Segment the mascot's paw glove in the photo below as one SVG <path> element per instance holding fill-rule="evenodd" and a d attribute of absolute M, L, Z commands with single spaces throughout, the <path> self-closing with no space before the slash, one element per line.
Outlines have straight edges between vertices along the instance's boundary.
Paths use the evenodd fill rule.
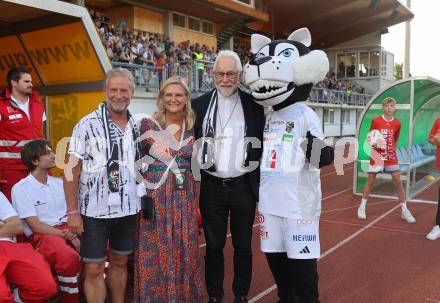
<path fill-rule="evenodd" d="M 311 134 L 309 130 L 306 135 L 306 139 L 300 144 L 305 154 L 306 159 L 308 160 L 312 166 L 317 168 L 321 168 L 332 163 L 334 159 L 334 150 L 331 146 L 327 146 L 324 141 L 319 139 Z"/>

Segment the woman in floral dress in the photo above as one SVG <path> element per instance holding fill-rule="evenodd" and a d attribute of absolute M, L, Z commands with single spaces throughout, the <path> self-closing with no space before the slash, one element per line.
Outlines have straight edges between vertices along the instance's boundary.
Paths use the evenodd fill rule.
<path fill-rule="evenodd" d="M 157 101 L 158 110 L 152 118 L 142 120 L 140 129 L 143 140 L 142 156 L 148 166 L 144 171 L 143 175 L 150 203 L 150 207 L 144 205 L 138 221 L 138 231 L 135 252 L 134 292 L 133 301 L 141 303 L 185 303 L 189 302 L 194 303 L 203 302 L 203 297 L 198 242 L 197 207 L 194 190 L 194 181 L 191 170 L 191 162 L 194 140 L 193 134 L 194 116 L 190 104 L 190 94 L 187 86 L 179 77 L 172 77 L 165 81 L 160 90 Z"/>

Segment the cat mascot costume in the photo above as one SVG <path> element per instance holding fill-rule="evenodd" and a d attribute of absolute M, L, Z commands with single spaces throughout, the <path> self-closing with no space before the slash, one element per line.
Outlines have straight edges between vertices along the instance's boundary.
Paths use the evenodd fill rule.
<path fill-rule="evenodd" d="M 319 50 L 310 50 L 311 36 L 308 28 L 301 28 L 292 33 L 286 40 L 273 40 L 258 34 L 251 35 L 251 50 L 255 57 L 244 68 L 245 83 L 250 89 L 255 102 L 267 108 L 267 113 L 263 139 L 263 154 L 260 165 L 261 173 L 259 201 L 261 249 L 265 254 L 278 289 L 278 295 L 281 303 L 302 302 L 319 302 L 317 260 L 320 255 L 319 222 L 321 210 L 320 168 L 331 163 L 334 157 L 333 148 L 324 145 L 324 136 L 319 118 L 311 108 L 304 104 L 310 93 L 313 84 L 323 80 L 329 69 L 329 63 L 326 54 Z"/>

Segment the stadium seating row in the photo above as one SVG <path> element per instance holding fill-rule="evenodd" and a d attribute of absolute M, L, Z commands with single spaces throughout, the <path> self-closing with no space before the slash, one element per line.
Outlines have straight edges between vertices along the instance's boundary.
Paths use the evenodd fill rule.
<path fill-rule="evenodd" d="M 409 169 L 411 170 L 435 160 L 435 155 L 427 154 L 422 151 L 422 146 L 424 147 L 423 150 L 427 151 L 431 149 L 426 148 L 426 144 L 424 145 L 416 144 L 412 146 L 411 153 L 411 159 L 409 158 L 407 147 L 401 147 L 397 150 L 397 154 L 398 160 L 400 164 L 400 171 L 405 172 Z"/>

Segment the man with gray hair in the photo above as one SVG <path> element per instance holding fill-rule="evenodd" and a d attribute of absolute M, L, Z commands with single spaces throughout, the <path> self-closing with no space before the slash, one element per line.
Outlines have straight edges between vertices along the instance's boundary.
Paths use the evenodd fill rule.
<path fill-rule="evenodd" d="M 104 268 L 107 255 L 107 245 L 109 242 L 110 254 L 110 266 L 108 270 L 107 281 L 113 303 L 123 303 L 124 299 L 127 279 L 127 260 L 133 249 L 136 226 L 136 216 L 140 208 L 140 198 L 143 194 L 142 187 L 137 184 L 134 172 L 134 162 L 139 159 L 139 149 L 136 143 L 139 135 L 138 129 L 128 109 L 134 90 L 134 78 L 127 69 L 115 68 L 106 73 L 104 92 L 107 101 L 98 105 L 98 109 L 81 119 L 74 129 L 69 148 L 69 163 L 65 170 L 64 188 L 67 204 L 68 229 L 81 237 L 80 255 L 85 263 L 85 276 L 84 289 L 88 302 L 104 303 L 106 296 L 106 286 L 104 280 Z"/>
<path fill-rule="evenodd" d="M 223 290 L 224 268 L 223 248 L 225 244 L 229 216 L 234 252 L 234 278 L 232 287 L 236 302 L 247 302 L 247 296 L 250 286 L 252 270 L 252 256 L 251 243 L 256 204 L 258 200 L 259 176 L 258 162 L 261 156 L 261 143 L 264 125 L 264 113 L 262 107 L 253 102 L 252 96 L 238 88 L 238 84 L 241 78 L 242 66 L 239 57 L 234 51 L 224 50 L 218 54 L 214 64 L 214 73 L 215 89 L 194 100 L 192 106 L 196 114 L 195 133 L 196 139 L 201 138 L 202 144 L 201 153 L 198 157 L 201 165 L 200 207 L 204 232 L 206 240 L 205 273 L 205 281 L 210 303 L 223 302 Z"/>

